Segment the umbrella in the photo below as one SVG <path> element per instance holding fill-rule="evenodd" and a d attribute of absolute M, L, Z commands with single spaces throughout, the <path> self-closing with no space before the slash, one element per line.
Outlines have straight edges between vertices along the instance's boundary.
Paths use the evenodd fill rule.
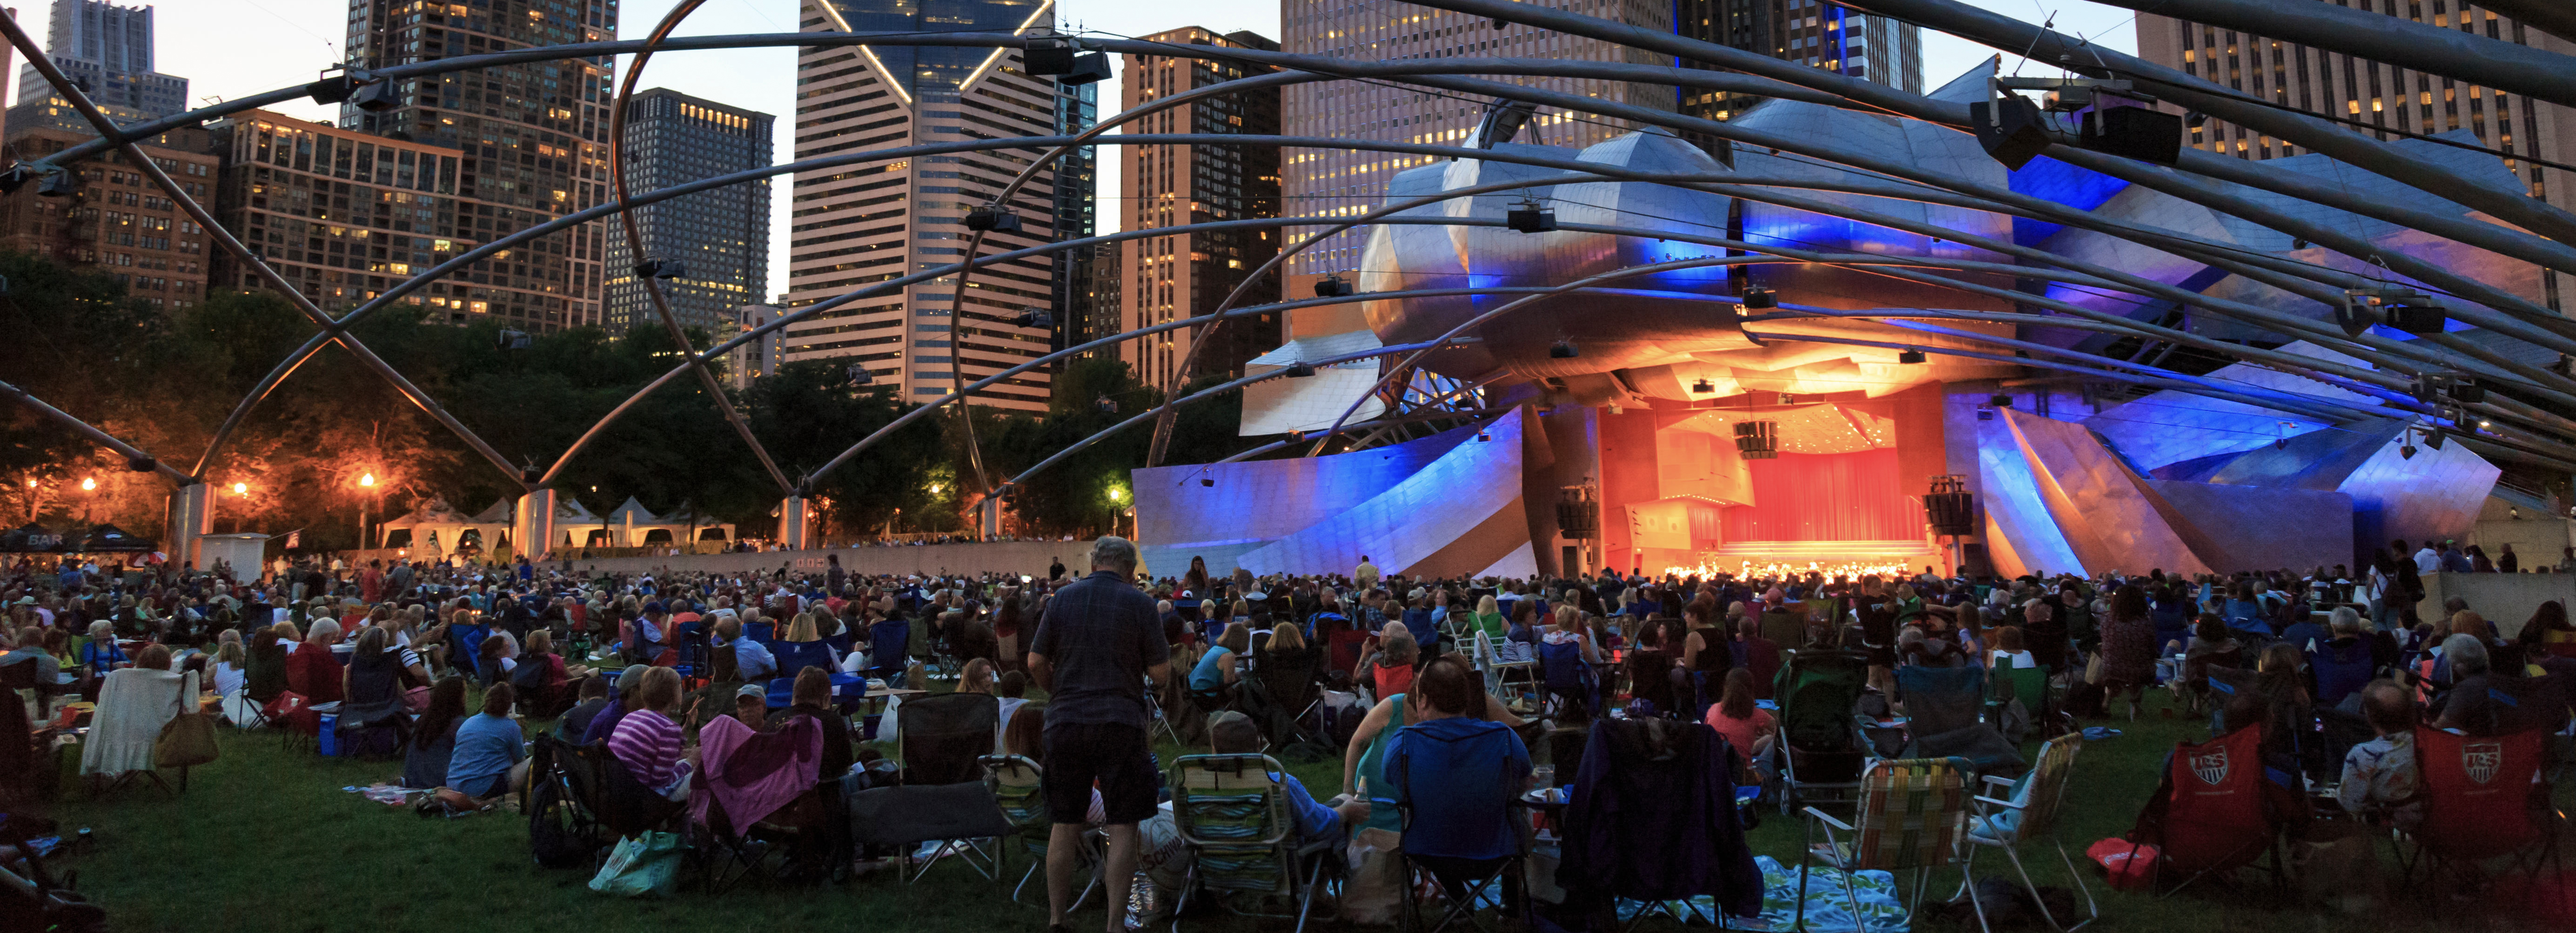
<path fill-rule="evenodd" d="M 108 524 L 98 524 L 86 538 L 80 541 L 77 550 L 84 552 L 128 552 L 139 553 L 150 552 L 156 549 L 156 543 L 153 539 L 138 537 Z"/>

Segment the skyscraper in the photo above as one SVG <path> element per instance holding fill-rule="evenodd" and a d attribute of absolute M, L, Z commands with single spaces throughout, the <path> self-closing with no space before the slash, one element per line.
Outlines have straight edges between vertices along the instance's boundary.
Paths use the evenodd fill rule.
<path fill-rule="evenodd" d="M 1672 58 L 1620 45 L 1515 23 L 1496 30 L 1491 19 L 1452 11 L 1406 7 L 1391 13 L 1388 7 L 1337 0 L 1284 0 L 1282 47 L 1286 52 L 1371 60 L 1482 56 L 1600 61 L 1669 66 Z M 1351 81 L 1291 85 L 1281 92 L 1285 135 L 1453 144 L 1469 138 L 1490 101 L 1465 94 Z M 1378 205 L 1394 173 L 1433 161 L 1428 157 L 1334 150 L 1287 149 L 1282 152 L 1283 212 L 1292 215 L 1357 216 Z M 1519 141 L 1580 148 L 1630 131 L 1625 121 L 1543 107 L 1520 133 Z M 1287 294 L 1300 297 L 1325 274 L 1355 272 L 1366 234 L 1357 230 L 1339 234 L 1289 260 Z M 1588 79 L 1497 77 L 1550 90 L 1668 111 L 1676 106 L 1675 86 Z M 1581 8 L 1585 14 L 1667 34 L 1673 30 L 1674 5 L 1654 0 L 1604 0 Z M 1352 331 L 1365 327 L 1357 304 L 1298 311 L 1286 323 L 1291 337 Z M 1320 231 L 1310 228 L 1288 231 L 1287 247 Z"/>
<path fill-rule="evenodd" d="M 1206 144 L 1118 146 L 1125 198 L 1121 203 L 1122 230 L 1136 231 L 1206 222 L 1279 216 L 1279 156 L 1276 147 Z M 1211 312 L 1279 249 L 1280 230 L 1180 233 L 1122 241 L 1123 300 L 1113 324 L 1125 331 Z M 1280 122 L 1280 90 L 1273 88 L 1191 101 L 1149 117 L 1145 132 L 1276 135 Z M 1125 55 L 1123 111 L 1201 87 L 1273 71 L 1271 67 L 1217 58 Z M 1203 351 L 1195 372 L 1239 374 L 1245 361 L 1279 344 L 1280 326 L 1274 315 L 1232 322 L 1216 332 L 1221 345 Z M 1163 385 L 1191 352 L 1191 332 L 1178 330 L 1121 345 L 1119 354 L 1139 379 Z M 1174 45 L 1277 50 L 1277 43 L 1251 32 L 1216 34 L 1197 26 L 1142 37 Z M 1277 275 L 1253 284 L 1240 305 L 1278 301 Z"/>
<path fill-rule="evenodd" d="M 141 111 L 156 119 L 188 110 L 188 79 L 155 72 L 153 65 L 154 45 L 153 6 L 119 7 L 103 0 L 55 0 L 51 8 L 46 47 L 47 57 L 88 96 L 96 102 Z M 22 66 L 17 104 L 41 101 L 54 91 L 31 64 Z"/>
<path fill-rule="evenodd" d="M 1058 239 L 1057 165 L 1040 171 L 1005 204 L 996 203 L 1004 186 L 1031 162 L 1026 150 L 990 150 L 850 166 L 798 174 L 792 194 L 789 297 L 791 311 L 874 283 L 965 260 L 969 213 L 985 209 L 1015 215 L 1015 229 L 994 229 L 983 240 L 983 256 L 1030 248 Z M 801 49 L 795 159 L 970 139 L 1053 135 L 1059 128 L 1058 82 L 1024 73 L 1020 49 L 830 46 Z M 1029 308 L 1050 309 L 1058 297 L 1051 258 L 1031 257 L 979 268 L 966 280 L 963 298 L 955 276 L 925 281 L 898 293 L 852 302 L 789 326 L 784 354 L 791 360 L 848 356 L 896 386 L 907 401 L 934 398 L 951 392 L 953 373 L 970 382 L 1048 351 L 1051 332 L 1012 323 Z M 1048 0 L 803 0 L 801 28 L 815 32 L 867 30 L 1052 33 L 1054 8 Z M 975 394 L 975 403 L 1031 412 L 1045 409 L 1051 379 L 1039 370 L 1011 378 Z"/>
<path fill-rule="evenodd" d="M 770 183 L 765 179 L 696 193 L 638 208 L 635 212 L 645 259 L 678 264 L 685 272 L 663 280 L 665 297 L 680 324 L 721 340 L 739 308 L 756 301 L 765 293 L 768 270 Z M 773 117 L 658 88 L 637 93 L 630 101 L 625 140 L 629 189 L 636 194 L 771 165 Z M 643 283 L 635 278 L 621 222 L 606 222 L 605 329 L 619 335 L 634 327 L 662 326 Z"/>
<path fill-rule="evenodd" d="M 1884 84 L 1911 93 L 1922 93 L 1921 27 L 1851 10 L 1834 3 L 1815 0 L 1684 0 L 1677 7 L 1676 31 L 1684 37 L 1769 56 Z M 1681 108 L 1687 115 L 1721 121 L 1765 98 L 1686 88 L 1681 91 Z M 1700 63 L 1684 61 L 1685 67 L 1708 67 Z"/>
<path fill-rule="evenodd" d="M 0 199 L 0 248 L 37 255 L 112 276 L 136 299 L 172 312 L 199 304 L 207 290 L 209 249 L 205 233 L 120 152 L 109 150 L 69 166 L 82 182 L 69 198 L 19 196 Z M 179 128 L 140 142 L 142 150 L 191 196 L 211 205 L 219 159 L 206 129 Z M 96 138 L 96 131 L 67 107 L 34 105 L 15 108 L 6 142 L 22 159 L 49 155 Z"/>
<path fill-rule="evenodd" d="M 2356 130 L 2389 141 L 2395 131 L 2432 135 L 2467 130 L 2484 147 L 2556 162 L 2576 161 L 2576 110 L 2382 62 L 2143 12 L 2137 22 L 2139 57 L 2290 108 L 2370 125 Z M 2467 4 L 2359 0 L 2342 5 L 2567 55 L 2576 55 L 2576 43 Z M 2189 129 L 2189 146 L 2255 160 L 2300 154 L 2303 148 L 2215 118 Z M 2564 210 L 2576 210 L 2576 178 L 2508 155 L 2503 164 L 2523 180 L 2530 194 Z M 2576 282 L 2569 274 L 2543 269 L 2539 301 L 2554 309 L 2564 309 Z"/>
<path fill-rule="evenodd" d="M 453 197 L 432 197 L 394 230 L 454 211 L 458 234 L 485 241 L 609 200 L 605 162 L 612 59 L 599 58 L 530 62 L 398 82 L 396 108 L 370 113 L 344 103 L 341 126 L 400 141 L 414 141 L 462 151 Z M 427 5 L 401 0 L 356 0 L 350 7 L 347 45 L 354 65 L 375 67 L 535 46 L 615 39 L 618 7 L 615 0 L 494 0 L 486 5 Z M 572 233 L 558 233 L 476 264 L 467 273 L 427 287 L 430 296 L 458 301 L 517 328 L 546 329 L 599 324 L 605 225 L 591 223 Z M 388 278 L 370 273 L 362 287 L 370 292 L 388 287 Z"/>
<path fill-rule="evenodd" d="M 1085 146 L 1064 158 L 1057 164 L 1055 192 L 1055 231 L 1058 239 L 1081 239 L 1097 234 L 1098 147 Z M 1054 254 L 1053 346 L 1058 349 L 1083 342 L 1079 322 L 1088 322 L 1096 312 L 1091 285 L 1096 249 L 1074 249 Z M 1097 123 L 1097 84 L 1089 83 L 1069 85 L 1059 83 L 1056 101 L 1057 134 L 1073 136 L 1089 129 Z"/>

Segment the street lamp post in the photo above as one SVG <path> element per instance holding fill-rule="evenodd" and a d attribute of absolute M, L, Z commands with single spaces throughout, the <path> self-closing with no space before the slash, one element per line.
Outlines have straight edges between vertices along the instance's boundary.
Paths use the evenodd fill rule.
<path fill-rule="evenodd" d="M 94 478 L 85 477 L 81 482 L 81 487 L 85 494 L 83 498 L 83 522 L 85 533 L 92 522 L 92 507 L 95 501 L 97 484 Z"/>
<path fill-rule="evenodd" d="M 368 546 L 368 518 L 370 502 L 362 500 L 359 527 L 359 550 L 365 550 Z M 376 480 L 371 471 L 363 474 L 358 484 L 369 493 L 371 499 Z"/>

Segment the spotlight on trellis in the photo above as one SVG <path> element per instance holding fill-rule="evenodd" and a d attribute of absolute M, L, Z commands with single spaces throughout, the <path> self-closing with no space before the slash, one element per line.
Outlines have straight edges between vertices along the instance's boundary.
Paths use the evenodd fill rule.
<path fill-rule="evenodd" d="M 1742 302 L 1743 307 L 1748 310 L 1765 309 L 1775 309 L 1779 307 L 1776 293 L 1770 290 L 1758 287 L 1750 288 L 1744 295 Z"/>
<path fill-rule="evenodd" d="M 852 363 L 845 367 L 844 373 L 849 384 L 853 386 L 867 386 L 872 384 L 874 380 L 873 373 L 863 363 Z"/>
<path fill-rule="evenodd" d="M 1349 282 L 1337 274 L 1332 274 L 1314 284 L 1314 292 L 1317 297 L 1347 297 L 1355 294 L 1355 290 Z"/>
<path fill-rule="evenodd" d="M 998 231 L 1017 232 L 1021 230 L 1021 218 L 1017 213 L 998 203 L 972 207 L 965 217 L 964 224 L 969 230 L 984 232 Z"/>
<path fill-rule="evenodd" d="M 1050 77 L 1071 74 L 1075 69 L 1077 50 L 1071 40 L 1059 38 L 1029 39 L 1023 54 L 1023 72 L 1032 76 Z"/>
<path fill-rule="evenodd" d="M 1550 346 L 1549 356 L 1554 359 L 1572 359 L 1580 356 L 1579 350 L 1571 340 L 1561 339 Z"/>
<path fill-rule="evenodd" d="M 1053 327 L 1054 320 L 1050 312 L 1042 308 L 1028 307 L 1012 321 L 1017 326 L 1025 328 L 1048 329 Z"/>
<path fill-rule="evenodd" d="M 1927 355 L 1922 351 L 1915 349 L 1908 349 L 1899 353 L 1898 360 L 1899 364 L 1921 364 L 1927 362 Z"/>
<path fill-rule="evenodd" d="M 1709 394 L 1715 392 L 1715 386 L 1711 381 L 1705 378 L 1699 378 L 1690 387 L 1690 391 L 1695 394 Z"/>
<path fill-rule="evenodd" d="M 1300 361 L 1286 367 L 1285 376 L 1289 378 L 1305 378 L 1314 376 L 1316 372 L 1315 367 L 1308 363 Z"/>
<path fill-rule="evenodd" d="M 1524 233 L 1539 233 L 1557 230 L 1556 215 L 1552 208 L 1543 207 L 1534 198 L 1521 200 L 1520 206 L 1507 212 L 1507 225 L 1510 229 Z"/>

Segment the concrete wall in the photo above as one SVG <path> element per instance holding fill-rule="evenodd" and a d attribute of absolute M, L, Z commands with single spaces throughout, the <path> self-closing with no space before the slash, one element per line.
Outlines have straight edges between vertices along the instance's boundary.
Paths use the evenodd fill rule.
<path fill-rule="evenodd" d="M 1061 559 L 1071 575 L 1086 572 L 1087 541 L 1055 542 L 1018 541 L 940 545 L 614 558 L 569 561 L 571 569 L 603 573 L 714 572 L 730 574 L 769 573 L 786 564 L 791 573 L 820 573 L 826 568 L 826 555 L 837 555 L 844 570 L 860 575 L 1016 573 L 1044 579 L 1052 559 Z M 1187 569 L 1185 565 L 1149 568 L 1158 576 L 1176 576 Z M 546 569 L 563 568 L 567 561 L 547 561 Z"/>
<path fill-rule="evenodd" d="M 2438 617 L 2446 600 L 2454 595 L 2465 600 L 2469 608 L 2493 623 L 2501 636 L 2517 637 L 2523 625 L 2544 601 L 2559 600 L 2563 606 L 2576 604 L 2576 574 L 2536 573 L 2442 573 L 2423 576 L 2428 593 L 2417 607 L 2419 618 L 2429 622 Z"/>

